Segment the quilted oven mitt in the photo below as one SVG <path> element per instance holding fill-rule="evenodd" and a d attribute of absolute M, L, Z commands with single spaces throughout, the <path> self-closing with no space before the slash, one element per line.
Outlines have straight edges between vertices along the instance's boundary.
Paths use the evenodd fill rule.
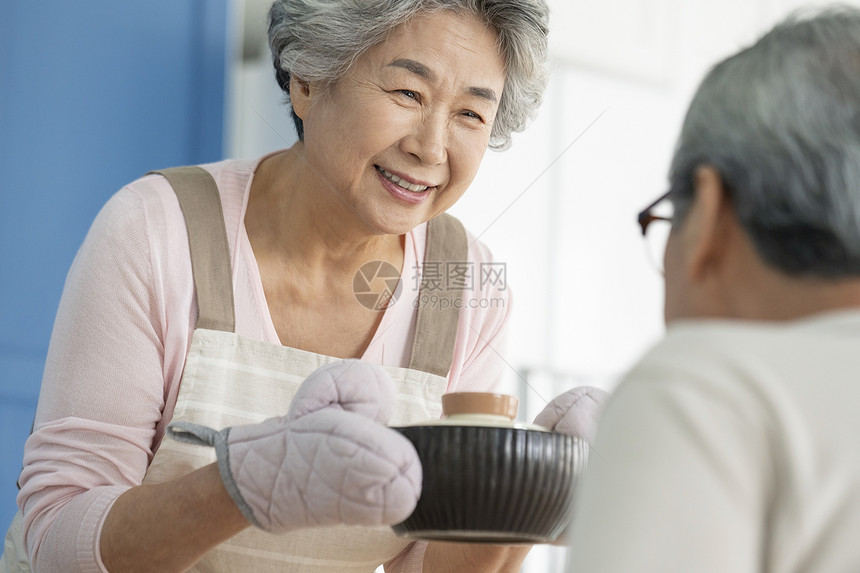
<path fill-rule="evenodd" d="M 589 386 L 580 386 L 572 389 L 560 395 L 551 401 L 535 418 L 534 423 L 540 425 L 557 432 L 585 439 L 589 444 L 593 443 L 596 434 L 598 418 L 603 404 L 608 396 L 607 392 L 598 388 Z"/>
<path fill-rule="evenodd" d="M 347 360 L 328 365 L 312 373 L 300 387 L 286 416 L 269 419 L 257 424 L 229 427 L 220 431 L 187 422 L 177 422 L 168 426 L 168 433 L 177 440 L 214 447 L 221 476 L 229 493 L 249 522 L 264 530 L 277 533 L 305 527 L 340 524 L 373 526 L 397 523 L 411 514 L 421 493 L 422 471 L 417 453 L 408 439 L 384 425 L 393 412 L 395 391 L 393 382 L 382 367 L 355 360 Z"/>

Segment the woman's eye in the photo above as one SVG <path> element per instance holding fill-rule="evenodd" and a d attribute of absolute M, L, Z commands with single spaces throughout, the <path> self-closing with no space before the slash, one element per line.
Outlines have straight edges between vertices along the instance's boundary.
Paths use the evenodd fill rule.
<path fill-rule="evenodd" d="M 463 115 L 467 116 L 467 117 L 476 119 L 483 122 L 483 118 L 478 114 L 472 111 L 468 110 L 463 112 Z"/>
<path fill-rule="evenodd" d="M 418 94 L 415 92 L 411 90 L 406 89 L 397 90 L 400 92 L 400 93 L 407 97 L 411 99 L 418 99 Z"/>

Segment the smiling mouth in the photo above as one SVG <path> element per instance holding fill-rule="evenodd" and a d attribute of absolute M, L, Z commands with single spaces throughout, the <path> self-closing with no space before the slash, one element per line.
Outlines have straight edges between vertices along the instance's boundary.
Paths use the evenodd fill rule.
<path fill-rule="evenodd" d="M 405 190 L 415 193 L 421 193 L 427 190 L 429 187 L 425 185 L 413 184 L 387 171 L 379 166 L 375 166 L 378 172 L 384 177 L 396 185 Z"/>

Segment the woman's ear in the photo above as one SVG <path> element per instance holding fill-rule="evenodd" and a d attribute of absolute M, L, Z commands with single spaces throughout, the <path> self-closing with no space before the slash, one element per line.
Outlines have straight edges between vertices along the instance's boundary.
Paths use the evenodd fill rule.
<path fill-rule="evenodd" d="M 312 103 L 311 87 L 310 83 L 300 78 L 293 74 L 290 78 L 290 103 L 297 116 L 305 122 L 308 111 Z"/>
<path fill-rule="evenodd" d="M 695 197 L 684 223 L 684 244 L 688 254 L 685 258 L 687 275 L 692 281 L 700 280 L 719 265 L 724 256 L 728 230 L 726 218 L 734 215 L 720 174 L 711 166 L 705 165 L 697 168 L 694 175 Z"/>

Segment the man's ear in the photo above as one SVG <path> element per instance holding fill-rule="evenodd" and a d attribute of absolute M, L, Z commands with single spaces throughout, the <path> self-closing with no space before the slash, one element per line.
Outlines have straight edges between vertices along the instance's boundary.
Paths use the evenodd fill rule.
<path fill-rule="evenodd" d="M 713 166 L 704 165 L 697 168 L 694 175 L 695 198 L 684 223 L 684 243 L 688 252 L 686 259 L 686 273 L 691 280 L 700 280 L 720 262 L 724 254 L 728 229 L 726 217 L 733 215 L 721 176 Z"/>
<path fill-rule="evenodd" d="M 307 118 L 308 111 L 312 103 L 311 84 L 293 74 L 290 78 L 290 103 L 297 116 L 304 122 Z"/>

